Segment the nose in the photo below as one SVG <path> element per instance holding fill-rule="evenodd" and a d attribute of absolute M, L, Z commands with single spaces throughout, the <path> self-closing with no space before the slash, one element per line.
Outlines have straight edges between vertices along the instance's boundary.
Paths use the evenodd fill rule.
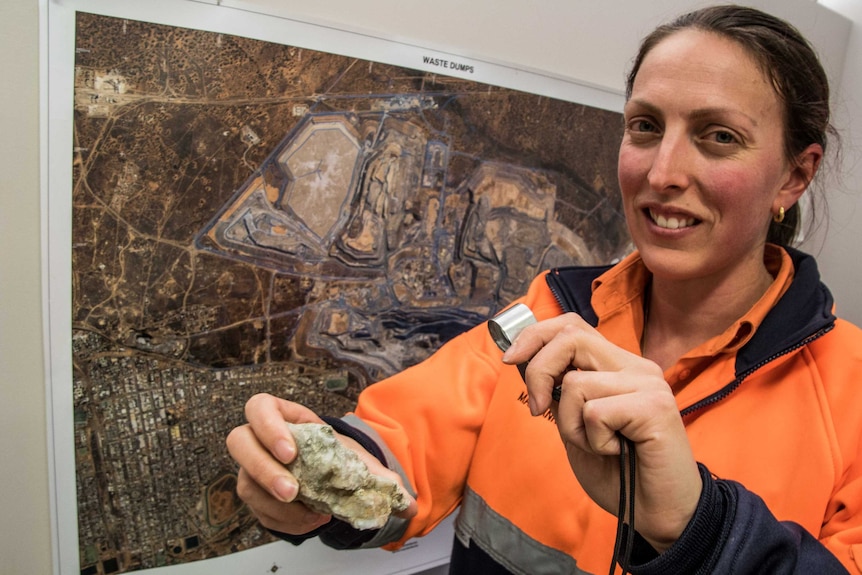
<path fill-rule="evenodd" d="M 677 134 L 669 132 L 665 132 L 658 146 L 654 148 L 655 152 L 648 175 L 648 181 L 652 189 L 657 192 L 669 192 L 682 190 L 689 186 L 692 155 L 692 144 L 687 136 L 682 133 Z"/>

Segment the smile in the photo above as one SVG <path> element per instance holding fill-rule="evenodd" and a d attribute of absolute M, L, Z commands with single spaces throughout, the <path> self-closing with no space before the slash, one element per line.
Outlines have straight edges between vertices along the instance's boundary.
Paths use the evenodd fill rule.
<path fill-rule="evenodd" d="M 652 221 L 659 227 L 672 230 L 694 226 L 697 222 L 696 218 L 690 217 L 666 216 L 657 213 L 652 210 L 649 210 L 649 214 Z"/>

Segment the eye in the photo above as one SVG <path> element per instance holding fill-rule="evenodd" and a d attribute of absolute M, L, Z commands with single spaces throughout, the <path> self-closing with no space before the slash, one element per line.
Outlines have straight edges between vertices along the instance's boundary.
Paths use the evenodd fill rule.
<path fill-rule="evenodd" d="M 716 129 L 709 132 L 706 136 L 706 140 L 714 142 L 723 145 L 731 145 L 740 143 L 740 139 L 731 131 L 719 129 Z"/>
<path fill-rule="evenodd" d="M 625 130 L 626 136 L 629 142 L 636 145 L 648 145 L 660 140 L 662 136 L 662 127 L 649 116 L 638 116 L 629 119 L 625 125 Z"/>
<path fill-rule="evenodd" d="M 629 124 L 629 129 L 634 132 L 647 133 L 652 133 L 658 131 L 658 127 L 654 123 L 647 119 L 633 119 Z"/>

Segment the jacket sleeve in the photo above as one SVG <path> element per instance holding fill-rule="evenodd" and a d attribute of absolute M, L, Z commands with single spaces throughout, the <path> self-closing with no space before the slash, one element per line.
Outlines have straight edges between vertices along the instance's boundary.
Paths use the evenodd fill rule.
<path fill-rule="evenodd" d="M 405 486 L 415 494 L 419 511 L 400 532 L 387 524 L 390 536 L 379 535 L 365 546 L 378 545 L 390 550 L 397 549 L 410 538 L 426 535 L 460 505 L 476 447 L 489 409 L 494 399 L 502 369 L 513 370 L 501 362 L 502 355 L 490 335 L 486 321 L 447 342 L 426 360 L 366 389 L 361 393 L 355 413 L 345 419 L 375 440 L 384 452 L 387 465 L 402 476 Z M 526 296 L 516 301 L 527 304 L 539 320 L 560 314 L 560 307 L 548 288 L 544 273 L 533 280 Z"/>
<path fill-rule="evenodd" d="M 502 367 L 501 356 L 490 336 L 485 322 L 449 341 L 427 359 L 363 390 L 354 413 L 346 415 L 339 423 L 328 421 L 338 432 L 352 437 L 389 468 L 401 475 L 406 490 L 417 499 L 418 513 L 409 522 L 392 515 L 382 529 L 375 531 L 359 531 L 336 519 L 319 529 L 301 536 L 291 536 L 280 533 L 273 534 L 296 545 L 316 535 L 327 546 L 341 549 L 382 547 L 395 550 L 410 538 L 427 534 L 460 504 L 473 452 Z"/>
<path fill-rule="evenodd" d="M 425 361 L 363 390 L 355 413 L 344 419 L 374 440 L 383 452 L 388 466 L 401 475 L 406 488 L 417 496 L 418 513 L 401 532 L 384 527 L 391 534 L 387 537 L 377 536 L 370 544 L 395 549 L 409 538 L 425 535 L 460 504 L 472 458 L 502 367 L 501 354 L 489 336 L 487 325 L 483 323 L 448 342 Z"/>
<path fill-rule="evenodd" d="M 388 524 L 382 529 L 389 532 L 379 534 L 364 546 L 378 545 L 390 550 L 397 549 L 410 538 L 426 535 L 460 505 L 476 447 L 489 409 L 497 392 L 502 370 L 512 368 L 501 363 L 502 354 L 490 336 L 487 322 L 483 322 L 449 341 L 427 359 L 363 390 L 354 414 L 344 418 L 374 440 L 383 452 L 388 466 L 402 476 L 405 487 L 415 493 L 418 512 L 402 530 Z M 561 307 L 550 292 L 543 272 L 534 279 L 526 295 L 517 301 L 528 305 L 539 320 L 558 315 Z"/>
<path fill-rule="evenodd" d="M 847 570 L 829 550 L 814 537 L 794 522 L 778 522 L 759 497 L 736 482 L 714 478 L 704 466 L 700 465 L 703 489 L 695 514 L 678 541 L 660 556 L 641 537 L 636 537 L 632 551 L 630 572 L 634 575 L 673 574 L 728 574 L 741 575 L 759 573 L 784 574 L 848 574 Z"/>
<path fill-rule="evenodd" d="M 335 548 L 355 548 L 384 547 L 394 551 L 410 538 L 426 535 L 459 506 L 462 498 L 475 448 L 504 365 L 501 360 L 502 354 L 490 337 L 487 322 L 483 322 L 449 341 L 427 359 L 363 390 L 354 413 L 346 415 L 335 430 L 354 438 L 388 467 L 401 476 L 405 487 L 417 500 L 418 512 L 409 522 L 393 516 L 380 531 L 358 532 L 342 522 L 335 520 L 318 531 L 299 537 L 276 535 L 297 544 L 318 534 L 322 542 Z M 539 319 L 559 314 L 559 305 L 549 292 L 544 273 L 533 280 L 525 297 L 516 301 L 528 304 Z"/>

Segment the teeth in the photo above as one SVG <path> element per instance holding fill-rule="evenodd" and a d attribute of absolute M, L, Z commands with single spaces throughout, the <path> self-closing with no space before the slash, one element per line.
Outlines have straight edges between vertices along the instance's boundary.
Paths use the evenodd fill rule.
<path fill-rule="evenodd" d="M 677 229 L 691 226 L 695 224 L 695 218 L 679 218 L 671 216 L 667 217 L 656 213 L 650 210 L 650 214 L 653 220 L 659 227 L 667 229 Z"/>

